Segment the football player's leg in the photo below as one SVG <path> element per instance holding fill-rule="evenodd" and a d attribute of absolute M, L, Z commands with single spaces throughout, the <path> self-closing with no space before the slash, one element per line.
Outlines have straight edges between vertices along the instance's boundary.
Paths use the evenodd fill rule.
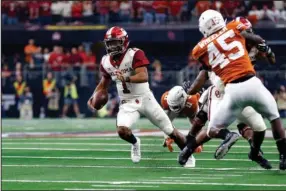
<path fill-rule="evenodd" d="M 285 130 L 282 125 L 281 121 L 276 102 L 273 96 L 272 95 L 265 87 L 259 79 L 255 78 L 253 81 L 253 83 L 258 91 L 256 91 L 255 98 L 256 103 L 253 105 L 254 109 L 260 113 L 264 116 L 270 121 L 272 130 L 273 136 L 276 141 L 276 143 L 280 156 L 280 164 L 279 168 L 282 170 L 286 170 L 286 145 Z"/>
<path fill-rule="evenodd" d="M 261 115 L 255 111 L 252 107 L 248 106 L 249 107 L 245 107 L 241 113 L 239 114 L 237 118 L 240 123 L 237 126 L 240 133 L 250 144 L 251 145 L 253 141 L 253 137 L 254 133 L 256 134 L 255 136 L 257 137 L 257 134 L 263 134 L 262 132 L 266 131 L 267 128 Z M 259 138 L 262 139 L 262 138 L 263 137 Z"/>
<path fill-rule="evenodd" d="M 261 151 L 261 146 L 265 136 L 266 127 L 267 128 L 261 115 L 256 112 L 252 107 L 249 106 L 245 108 L 244 109 L 238 117 L 238 120 L 245 123 L 241 123 L 238 125 L 241 135 L 249 141 L 251 148 L 251 150 L 249 154 L 249 158 L 253 161 L 257 162 L 260 166 L 266 169 L 271 169 L 272 167 L 270 163 L 262 156 L 263 154 Z M 250 126 L 251 128 L 248 127 Z"/>
<path fill-rule="evenodd" d="M 169 137 L 168 135 L 164 134 L 163 137 L 164 135 L 163 147 L 167 147 L 170 152 L 174 152 L 172 151 L 174 150 L 172 145 L 174 141 L 174 140 Z M 172 121 L 179 115 L 169 110 L 164 110 L 167 115 L 171 121 Z"/>
<path fill-rule="evenodd" d="M 220 102 L 216 111 L 210 119 L 207 135 L 211 138 L 219 138 L 223 140 L 224 140 L 221 144 L 217 149 L 215 153 L 215 157 L 216 159 L 220 159 L 224 157 L 227 153 L 233 144 L 239 139 L 239 135 L 236 133 L 231 132 L 227 129 L 226 128 L 235 120 L 237 116 L 240 111 L 240 109 L 237 105 L 235 96 L 232 95 L 234 91 L 230 91 L 230 93 L 226 93 L 224 96 L 222 101 Z"/>
<path fill-rule="evenodd" d="M 130 128 L 131 128 L 134 123 L 139 119 L 140 115 L 138 111 L 129 112 L 129 111 L 124 110 L 124 108 L 120 108 L 117 117 L 117 132 L 120 138 L 132 144 L 131 149 L 131 158 L 134 163 L 138 163 L 139 162 L 141 158 L 140 139 L 137 137 L 135 137 Z"/>
<path fill-rule="evenodd" d="M 192 126 L 187 136 L 187 147 L 189 148 L 193 148 L 197 146 L 196 141 L 196 136 L 201 130 L 203 126 L 204 126 L 208 119 L 208 113 L 207 115 L 208 110 L 209 94 L 211 87 L 210 87 L 206 90 L 205 90 L 199 100 L 199 104 L 200 108 L 198 112 L 195 116 L 192 122 Z"/>
<path fill-rule="evenodd" d="M 132 125 L 139 119 L 140 115 L 138 111 L 129 112 L 124 110 L 125 109 L 120 109 L 117 115 L 117 132 L 120 138 L 132 144 L 134 144 L 137 142 L 136 138 L 133 134 L 130 128 L 131 128 Z"/>
<path fill-rule="evenodd" d="M 206 131 L 202 130 L 202 128 L 205 124 L 207 121 L 207 113 L 203 110 L 203 106 L 196 115 L 193 121 L 192 122 L 192 127 L 187 136 L 187 142 L 186 144 L 188 148 L 190 148 L 194 149 L 194 153 L 195 152 L 201 152 L 202 148 L 202 145 L 197 145 L 196 140 L 196 136 L 200 139 L 204 133 L 203 133 L 204 131 L 206 135 Z M 198 149 L 195 150 L 195 148 L 196 148 Z"/>
<path fill-rule="evenodd" d="M 169 118 L 162 108 L 158 103 L 154 97 L 153 94 L 151 94 L 144 98 L 144 109 L 140 112 L 146 116 L 154 125 L 158 127 L 167 135 L 174 140 L 174 141 L 178 146 L 181 149 L 183 149 L 186 143 L 186 139 L 184 135 L 174 128 Z"/>
<path fill-rule="evenodd" d="M 239 132 L 241 136 L 249 142 L 250 145 L 252 141 L 253 131 L 248 125 L 244 123 L 239 121 L 239 123 L 237 125 L 238 132 Z"/>

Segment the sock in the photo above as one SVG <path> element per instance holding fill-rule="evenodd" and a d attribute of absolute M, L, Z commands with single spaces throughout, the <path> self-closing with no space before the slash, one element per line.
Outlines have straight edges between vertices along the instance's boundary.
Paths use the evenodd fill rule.
<path fill-rule="evenodd" d="M 221 129 L 216 136 L 216 138 L 220 138 L 224 140 L 226 137 L 228 133 L 229 133 L 231 132 L 227 129 Z"/>
<path fill-rule="evenodd" d="M 281 156 L 281 154 L 286 155 L 286 138 L 282 138 L 284 139 L 277 140 L 276 143 L 278 150 L 280 154 Z"/>
<path fill-rule="evenodd" d="M 136 145 L 137 141 L 136 137 L 132 134 L 130 136 L 126 137 L 126 139 L 125 140 L 130 143 L 134 145 L 135 143 Z"/>
<path fill-rule="evenodd" d="M 251 145 L 252 149 L 253 147 L 252 151 L 256 154 L 256 152 L 258 156 L 259 151 L 265 136 L 265 131 L 261 131 L 263 132 L 253 132 L 253 137 Z"/>
<path fill-rule="evenodd" d="M 188 134 L 186 138 L 187 138 L 187 143 L 186 144 L 189 149 L 191 149 L 195 148 L 196 144 L 196 140 L 195 136 Z"/>

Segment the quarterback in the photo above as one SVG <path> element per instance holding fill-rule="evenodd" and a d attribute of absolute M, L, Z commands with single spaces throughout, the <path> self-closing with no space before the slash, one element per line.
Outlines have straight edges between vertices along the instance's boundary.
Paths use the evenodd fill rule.
<path fill-rule="evenodd" d="M 144 52 L 137 48 L 129 48 L 129 41 L 127 33 L 123 28 L 115 26 L 109 29 L 105 34 L 104 41 L 107 53 L 101 60 L 100 68 L 102 75 L 101 81 L 100 82 L 95 89 L 94 93 L 89 100 L 87 104 L 92 109 L 96 108 L 92 104 L 93 95 L 102 90 L 107 91 L 111 81 L 115 81 L 119 97 L 120 97 L 120 105 L 116 120 L 117 132 L 120 138 L 130 143 L 131 145 L 131 159 L 134 163 L 138 163 L 141 159 L 140 140 L 139 138 L 134 136 L 131 130 L 132 125 L 139 119 L 140 115 L 143 115 L 149 119 L 154 125 L 158 127 L 167 135 L 173 139 L 180 149 L 183 149 L 186 143 L 186 139 L 178 130 L 174 128 L 170 120 L 155 98 L 149 87 L 147 66 L 149 65 L 149 61 L 146 57 Z"/>

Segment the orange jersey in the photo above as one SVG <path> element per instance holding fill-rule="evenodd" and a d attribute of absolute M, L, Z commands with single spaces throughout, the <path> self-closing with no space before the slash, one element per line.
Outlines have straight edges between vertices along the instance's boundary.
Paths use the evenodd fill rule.
<path fill-rule="evenodd" d="M 198 103 L 200 96 L 200 94 L 196 93 L 198 94 L 192 95 L 188 95 L 188 97 L 185 106 L 181 112 L 183 114 L 190 118 L 193 118 L 196 113 L 197 113 L 198 109 L 199 108 Z M 161 105 L 164 110 L 170 110 L 167 101 L 168 91 L 164 93 L 161 98 Z"/>
<path fill-rule="evenodd" d="M 245 25 L 238 21 L 232 21 L 222 29 L 218 32 L 212 35 L 207 38 L 203 38 L 194 48 L 192 52 L 192 57 L 197 60 L 201 61 L 203 65 L 212 70 L 216 75 L 220 77 L 222 81 L 226 84 L 232 81 L 244 76 L 248 74 L 256 74 L 253 66 L 251 63 L 246 46 L 244 37 L 239 33 L 247 28 Z"/>

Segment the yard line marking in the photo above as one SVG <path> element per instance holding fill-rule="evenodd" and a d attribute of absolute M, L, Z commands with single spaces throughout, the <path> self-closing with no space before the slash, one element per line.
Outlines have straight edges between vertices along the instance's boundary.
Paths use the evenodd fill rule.
<path fill-rule="evenodd" d="M 204 185 L 223 186 L 233 186 L 262 187 L 286 187 L 286 184 L 253 184 L 229 183 L 205 182 L 173 182 L 169 181 L 167 182 L 147 181 L 119 181 L 116 183 L 121 184 L 152 184 L 159 185 L 157 184 L 168 185 Z M 98 183 L 96 182 L 101 183 L 103 182 L 107 184 L 112 184 L 115 182 L 109 181 L 89 181 L 69 180 L 22 180 L 2 180 L 2 182 L 12 182 L 31 183 Z"/>
<path fill-rule="evenodd" d="M 30 147 L 24 148 L 26 147 L 21 148 L 15 147 L 9 147 L 3 148 L 2 146 L 2 150 L 41 150 L 58 151 L 94 151 L 111 152 L 130 152 L 130 150 L 128 149 L 119 149 L 121 150 L 115 149 L 83 149 L 65 148 L 38 148 Z M 142 152 L 147 152 L 158 153 L 166 152 L 166 151 L 163 147 L 162 150 L 142 150 Z M 234 154 L 247 154 L 250 152 L 232 152 L 232 151 L 229 153 Z M 278 154 L 278 152 L 262 152 L 265 154 Z M 202 151 L 202 153 L 214 153 L 214 151 Z M 179 151 L 172 151 L 175 153 L 179 153 Z"/>
<path fill-rule="evenodd" d="M 181 178 L 184 179 L 201 179 L 199 180 L 203 179 L 202 180 L 206 179 L 204 180 L 215 179 L 225 179 L 222 177 L 185 177 L 180 176 L 176 177 L 162 177 L 160 178 L 169 179 Z"/>
<path fill-rule="evenodd" d="M 226 177 L 224 176 L 228 177 L 230 176 L 233 177 L 239 177 L 244 175 L 236 174 L 207 174 L 197 173 L 195 174 L 182 174 L 180 175 L 187 176 L 209 176 L 222 177 Z"/>
<path fill-rule="evenodd" d="M 102 189 L 97 189 L 83 188 L 64 188 L 64 190 L 92 190 L 90 191 L 95 190 L 135 190 L 133 189 L 113 189 L 115 188 L 111 189 L 104 189 L 100 188 Z"/>
<path fill-rule="evenodd" d="M 40 140 L 38 141 L 47 140 L 70 140 L 74 141 L 79 140 L 95 140 L 93 141 L 100 140 L 110 140 L 123 141 L 120 138 L 116 137 L 93 137 L 81 138 L 75 137 L 73 138 L 3 138 L 2 140 L 6 141 L 10 141 L 25 140 L 23 141 L 32 140 Z M 142 137 L 141 140 L 144 141 L 158 141 L 162 142 L 163 138 L 164 137 L 160 138 L 156 137 L 152 138 L 146 138 Z M 264 140 L 263 143 L 275 143 L 275 141 L 273 140 Z M 211 142 L 221 142 L 221 140 L 219 140 L 213 139 L 215 140 L 211 140 Z"/>
<path fill-rule="evenodd" d="M 151 187 L 149 188 L 158 187 L 160 186 L 157 186 L 153 185 L 155 186 L 147 185 L 90 185 L 93 187 L 122 187 L 131 188 L 135 187 L 142 188 L 148 188 Z"/>
<path fill-rule="evenodd" d="M 152 166 L 154 167 L 148 166 L 114 166 L 94 165 L 51 165 L 33 164 L 33 165 L 13 164 L 9 165 L 2 165 L 2 167 L 24 167 L 43 168 L 100 168 L 127 169 L 127 168 L 130 169 L 185 169 L 190 171 L 192 169 L 190 168 L 185 168 L 177 166 L 164 166 L 166 167 L 160 166 Z M 261 168 L 211 168 L 195 167 L 194 170 L 216 170 L 220 171 L 229 170 L 244 170 L 263 171 L 265 172 L 266 170 Z M 270 169 L 266 171 L 276 171 L 279 169 Z"/>
<path fill-rule="evenodd" d="M 3 145 L 83 145 L 90 146 L 88 145 L 101 146 L 130 146 L 130 144 L 124 143 L 72 143 L 54 142 L 22 142 L 18 143 L 14 142 L 2 142 Z M 162 147 L 162 145 L 160 144 L 141 144 L 142 146 L 155 147 Z M 247 145 L 235 145 L 232 147 L 239 148 L 248 148 L 251 146 Z M 216 148 L 219 146 L 217 145 L 204 145 L 205 148 L 209 148 L 208 147 L 212 148 Z M 276 146 L 263 146 L 263 148 L 276 148 Z"/>
<path fill-rule="evenodd" d="M 59 157 L 39 156 L 8 156 L 2 155 L 2 158 L 18 158 L 37 159 L 54 159 L 73 160 L 129 160 L 131 159 L 126 157 L 121 158 L 113 157 Z M 177 161 L 177 159 L 175 158 L 141 158 L 141 160 L 167 161 Z M 248 159 L 222 159 L 219 161 L 235 161 L 248 162 L 252 162 Z M 201 161 L 215 161 L 215 159 L 207 158 L 196 158 L 196 160 Z M 267 161 L 271 161 L 276 162 L 280 160 L 269 160 Z"/>

